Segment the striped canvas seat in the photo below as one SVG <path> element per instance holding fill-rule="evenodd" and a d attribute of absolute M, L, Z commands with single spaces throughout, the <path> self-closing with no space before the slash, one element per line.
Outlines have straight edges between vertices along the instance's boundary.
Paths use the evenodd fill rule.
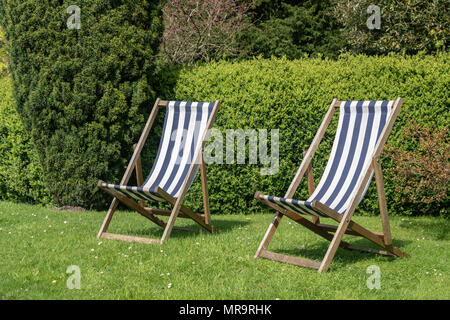
<path fill-rule="evenodd" d="M 344 101 L 339 105 L 340 112 L 338 125 L 331 153 L 326 168 L 316 189 L 306 201 L 301 201 L 264 195 L 265 199 L 286 209 L 301 214 L 307 214 L 319 216 L 325 216 L 311 206 L 312 201 L 317 201 L 343 215 L 348 208 L 353 195 L 357 192 L 357 188 L 364 174 L 371 164 L 372 158 L 376 143 L 380 137 L 382 131 L 391 112 L 394 101 Z M 361 197 L 362 199 L 370 183 L 370 179 Z"/>
<path fill-rule="evenodd" d="M 150 173 L 142 186 L 130 186 L 110 184 L 104 183 L 103 186 L 110 189 L 114 189 L 126 196 L 139 200 L 149 200 L 164 201 L 154 192 L 157 187 L 161 188 L 173 197 L 178 197 L 182 186 L 187 177 L 188 171 L 193 161 L 193 157 L 201 146 L 202 142 L 201 140 L 206 129 L 208 121 L 213 111 L 214 103 L 190 102 L 170 101 L 167 104 L 163 130 L 157 154 Z"/>

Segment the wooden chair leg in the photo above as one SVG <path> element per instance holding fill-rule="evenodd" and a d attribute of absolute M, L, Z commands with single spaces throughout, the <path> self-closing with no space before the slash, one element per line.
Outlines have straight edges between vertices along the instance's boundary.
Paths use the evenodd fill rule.
<path fill-rule="evenodd" d="M 313 173 L 312 166 L 312 161 L 311 161 L 308 167 L 306 172 L 307 176 L 307 182 L 308 192 L 309 196 L 311 196 L 315 190 L 315 186 Z M 318 224 L 320 223 L 320 219 L 318 216 L 314 216 L 313 215 L 312 220 L 314 224 Z M 305 156 L 307 152 L 303 152 L 303 156 Z"/>
<path fill-rule="evenodd" d="M 207 180 L 206 165 L 203 158 L 203 154 L 201 158 L 202 159 L 200 164 L 201 182 L 203 197 L 203 203 L 204 211 L 205 223 L 208 225 L 212 224 L 211 223 L 211 218 L 210 211 L 209 198 Z"/>
<path fill-rule="evenodd" d="M 319 273 L 323 273 L 327 271 L 342 240 L 342 238 L 348 226 L 348 223 L 351 217 L 347 219 L 342 219 L 334 236 L 318 270 Z"/>
<path fill-rule="evenodd" d="M 372 163 L 375 175 L 379 204 L 380 215 L 381 217 L 382 225 L 384 236 L 384 241 L 386 245 L 392 245 L 392 240 L 388 215 L 387 206 L 384 187 L 384 183 L 382 173 L 381 166 L 379 158 L 374 158 Z"/>
<path fill-rule="evenodd" d="M 167 241 L 174 227 L 174 224 L 179 212 L 180 212 L 180 206 L 178 205 L 174 205 L 173 209 L 165 228 L 163 235 L 161 239 L 161 244 Z"/>
<path fill-rule="evenodd" d="M 99 231 L 97 235 L 97 238 L 99 238 L 103 235 L 102 234 L 106 232 L 108 228 L 112 218 L 119 203 L 119 200 L 116 198 L 114 198 L 111 203 L 103 222 Z"/>
<path fill-rule="evenodd" d="M 180 204 L 180 197 L 174 201 L 166 198 L 169 203 L 173 204 L 173 208 L 161 239 L 161 244 L 167 241 L 173 229 L 175 229 L 174 224 L 176 219 L 181 212 L 196 222 L 201 226 L 211 233 L 215 233 L 215 228 L 210 224 L 206 224 L 203 218 L 202 218 L 197 214 L 185 206 Z"/>
<path fill-rule="evenodd" d="M 281 213 L 277 212 L 265 234 L 253 258 L 257 258 L 261 256 L 261 255 L 267 248 L 283 216 Z"/>
<path fill-rule="evenodd" d="M 136 174 L 136 179 L 138 187 L 143 185 L 143 176 L 142 169 L 141 158 L 140 154 L 137 156 L 135 168 Z M 144 200 L 140 200 L 139 203 L 142 207 L 145 207 L 145 202 Z M 134 152 L 137 146 L 137 145 L 136 143 L 133 147 Z"/>
<path fill-rule="evenodd" d="M 204 220 L 204 215 L 198 214 L 193 211 L 185 205 L 181 204 L 180 206 L 180 210 L 177 216 L 177 217 L 182 215 L 180 214 L 185 214 L 183 215 L 189 218 L 190 218 L 209 231 L 213 233 L 214 229 L 211 225 L 207 225 Z M 175 205 L 179 198 L 175 198 L 171 196 L 166 192 L 162 189 L 158 187 L 155 192 L 162 198 L 166 200 L 166 201 L 174 206 L 176 206 Z"/>

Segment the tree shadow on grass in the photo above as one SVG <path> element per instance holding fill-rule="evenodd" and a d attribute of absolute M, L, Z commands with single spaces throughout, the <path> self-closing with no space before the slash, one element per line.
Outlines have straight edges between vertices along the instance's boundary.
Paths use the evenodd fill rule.
<path fill-rule="evenodd" d="M 318 242 L 308 245 L 303 249 L 298 248 L 282 249 L 277 249 L 271 250 L 274 252 L 291 256 L 313 260 L 318 262 L 322 261 L 328 249 L 330 242 L 318 240 Z M 377 256 L 381 257 L 387 261 L 393 261 L 398 257 L 389 256 L 385 256 L 373 253 L 354 250 L 349 250 L 339 247 L 335 255 L 334 259 L 338 258 L 340 262 L 345 265 L 349 265 L 359 261 L 362 261 L 372 259 Z M 344 240 L 355 246 L 366 248 L 385 250 L 382 248 L 365 239 L 359 239 L 348 242 L 349 238 Z M 406 240 L 393 240 L 393 245 L 404 251 L 403 248 L 412 241 Z"/>
<path fill-rule="evenodd" d="M 450 240 L 450 221 L 442 220 L 441 219 L 434 221 L 427 221 L 410 219 L 404 218 L 406 219 L 402 220 L 399 226 L 402 228 L 408 229 L 416 232 L 421 233 L 420 236 L 425 235 L 423 236 L 427 237 L 432 240 L 446 241 Z"/>

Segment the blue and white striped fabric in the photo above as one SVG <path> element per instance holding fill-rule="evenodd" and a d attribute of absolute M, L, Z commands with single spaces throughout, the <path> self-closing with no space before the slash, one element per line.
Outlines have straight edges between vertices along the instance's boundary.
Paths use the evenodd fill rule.
<path fill-rule="evenodd" d="M 202 142 L 202 138 L 207 128 L 207 124 L 213 110 L 214 103 L 190 102 L 171 101 L 167 104 L 163 130 L 158 151 L 151 171 L 143 185 L 138 187 L 126 186 L 110 184 L 104 184 L 106 188 L 114 189 L 119 192 L 128 197 L 132 197 L 139 200 L 162 200 L 155 192 L 157 186 L 161 188 L 173 197 L 177 197 L 185 180 L 186 180 L 190 165 L 196 160 L 193 158 L 201 146 Z"/>
<path fill-rule="evenodd" d="M 375 146 L 390 116 L 394 101 L 343 101 L 340 105 L 340 115 L 335 138 L 330 156 L 326 167 L 321 179 L 314 192 L 306 201 L 300 201 L 269 196 L 264 196 L 266 200 L 279 205 L 284 208 L 302 214 L 323 215 L 310 206 L 313 201 L 319 201 L 342 215 L 347 210 L 360 182 L 363 178 L 365 172 L 369 169 Z M 370 183 L 370 179 L 360 199 L 364 196 Z"/>

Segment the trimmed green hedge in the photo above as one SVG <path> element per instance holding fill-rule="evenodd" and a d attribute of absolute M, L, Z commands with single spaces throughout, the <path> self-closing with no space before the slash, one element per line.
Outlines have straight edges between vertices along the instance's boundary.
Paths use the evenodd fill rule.
<path fill-rule="evenodd" d="M 424 126 L 445 127 L 449 122 L 449 54 L 435 56 L 423 56 L 407 57 L 392 55 L 384 57 L 342 56 L 336 61 L 316 59 L 303 59 L 291 61 L 284 59 L 254 59 L 242 62 L 220 62 L 174 71 L 177 75 L 177 81 L 172 90 L 167 90 L 162 97 L 170 99 L 204 101 L 220 100 L 222 104 L 215 125 L 220 129 L 255 128 L 280 129 L 280 166 L 278 174 L 270 176 L 261 176 L 260 165 L 209 165 L 208 174 L 211 208 L 214 213 L 245 213 L 261 211 L 261 207 L 253 198 L 254 192 L 258 190 L 274 195 L 284 195 L 302 159 L 302 152 L 308 148 L 333 98 L 341 100 L 376 100 L 404 98 L 404 107 L 387 142 L 392 146 L 408 145 L 408 137 L 402 137 L 402 129 L 406 122 L 405 113 Z M 337 121 L 336 116 L 313 161 L 314 175 L 317 183 L 325 166 L 332 142 Z M 415 207 L 399 203 L 394 191 L 394 183 L 385 170 L 386 190 L 390 211 L 394 214 L 420 214 Z M 372 213 L 378 210 L 375 184 L 372 183 L 359 212 Z M 201 210 L 201 191 L 199 182 L 192 186 L 190 199 L 197 210 Z M 306 185 L 304 181 L 294 197 L 300 199 L 307 197 Z M 442 204 L 435 203 L 429 212 L 442 215 Z M 393 164 L 390 159 L 383 158 L 383 167 L 389 169 Z M 448 216 L 448 209 L 444 209 L 444 214 Z M 166 88 L 172 87 L 167 83 Z"/>
<path fill-rule="evenodd" d="M 51 203 L 51 199 L 44 185 L 42 177 L 42 168 L 39 163 L 38 158 L 30 140 L 29 136 L 25 130 L 15 109 L 12 97 L 12 84 L 10 79 L 6 77 L 0 78 L 0 183 L 0 199 L 20 202 L 37 203 L 45 205 Z"/>
<path fill-rule="evenodd" d="M 414 148 L 416 141 L 402 136 L 403 128 L 407 122 L 406 114 L 424 127 L 445 128 L 449 121 L 449 54 L 445 55 L 406 57 L 395 55 L 385 57 L 343 56 L 337 61 L 314 59 L 305 59 L 290 61 L 283 59 L 254 59 L 249 61 L 232 63 L 222 62 L 175 70 L 165 73 L 161 97 L 169 99 L 212 101 L 218 99 L 223 102 L 214 126 L 220 130 L 241 128 L 245 130 L 251 128 L 280 129 L 280 168 L 278 174 L 271 176 L 261 176 L 260 165 L 249 165 L 247 156 L 245 165 L 208 165 L 208 179 L 211 209 L 216 214 L 250 213 L 265 210 L 252 197 L 256 190 L 275 195 L 283 195 L 302 159 L 302 152 L 307 149 L 333 97 L 343 100 L 370 99 L 395 99 L 398 95 L 404 99 L 403 109 L 388 140 L 389 146 L 407 149 Z M 50 201 L 43 186 L 41 169 L 37 164 L 29 139 L 19 123 L 19 118 L 12 108 L 9 78 L 1 82 L 0 99 L 0 152 L 5 156 L 0 161 L 0 198 L 20 201 L 43 202 Z M 386 189 L 390 214 L 421 215 L 416 206 L 400 202 L 399 195 L 394 191 L 396 186 L 388 171 L 393 165 L 391 159 L 384 157 L 383 162 Z M 337 121 L 333 121 L 313 161 L 314 173 L 317 183 L 325 165 L 331 146 Z M 151 133 L 143 158 L 144 174 L 150 170 L 161 131 L 162 113 L 155 128 Z M 365 214 L 374 214 L 378 209 L 375 186 L 373 182 L 358 212 Z M 197 210 L 202 211 L 201 190 L 198 175 L 188 195 L 187 202 Z M 449 215 L 448 209 L 439 203 L 432 203 L 426 213 Z M 303 181 L 295 197 L 301 199 L 307 196 L 306 185 Z M 119 181 L 125 168 L 111 178 L 111 182 Z M 151 107 L 147 105 L 143 118 L 147 116 Z"/>

